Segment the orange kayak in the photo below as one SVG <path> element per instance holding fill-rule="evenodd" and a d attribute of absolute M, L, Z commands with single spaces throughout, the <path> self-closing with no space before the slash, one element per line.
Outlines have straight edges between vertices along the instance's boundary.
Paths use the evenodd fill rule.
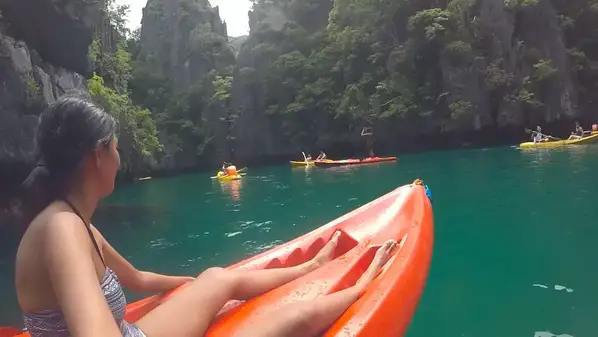
<path fill-rule="evenodd" d="M 395 157 L 367 157 L 369 158 L 357 159 L 331 160 L 323 161 L 315 161 L 315 165 L 319 167 L 339 166 L 348 165 L 352 165 L 365 164 L 383 162 L 395 161 L 398 159 Z"/>
<path fill-rule="evenodd" d="M 336 230 L 340 230 L 341 234 L 334 259 L 318 269 L 298 279 L 251 300 L 245 302 L 231 301 L 225 305 L 215 319 L 206 336 L 211 337 L 230 336 L 239 331 L 251 319 L 290 303 L 311 300 L 334 292 L 355 284 L 372 260 L 375 252 L 386 240 L 393 239 L 399 242 L 399 248 L 395 250 L 385 266 L 360 299 L 351 306 L 329 329 L 323 336 L 327 337 L 338 336 L 400 336 L 404 335 L 412 319 L 425 285 L 430 265 L 433 247 L 433 215 L 427 187 L 419 179 L 412 184 L 403 186 L 342 216 L 319 228 L 287 243 L 228 267 L 232 270 L 250 270 L 291 266 L 310 260 L 328 241 Z M 150 297 L 127 305 L 126 321 L 134 322 L 177 292 L 180 288 L 163 295 Z M 1 333 L 0 337 L 16 335 Z"/>

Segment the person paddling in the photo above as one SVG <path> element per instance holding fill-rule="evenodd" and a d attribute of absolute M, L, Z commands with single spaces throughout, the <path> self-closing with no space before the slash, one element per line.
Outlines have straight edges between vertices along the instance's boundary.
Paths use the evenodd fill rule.
<path fill-rule="evenodd" d="M 584 133 L 583 129 L 577 120 L 576 122 L 575 120 L 575 131 L 571 133 L 570 138 L 569 136 L 570 141 L 572 139 L 578 139 L 582 138 Z"/>
<path fill-rule="evenodd" d="M 532 138 L 534 143 L 540 142 L 548 140 L 542 133 L 542 129 L 541 126 L 538 125 L 535 132 L 534 130 L 532 133 Z"/>
<path fill-rule="evenodd" d="M 326 154 L 325 154 L 322 150 L 316 160 L 326 160 L 327 158 Z"/>

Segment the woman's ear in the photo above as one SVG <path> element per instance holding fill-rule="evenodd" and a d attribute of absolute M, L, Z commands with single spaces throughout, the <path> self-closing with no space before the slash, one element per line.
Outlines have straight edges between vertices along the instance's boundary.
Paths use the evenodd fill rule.
<path fill-rule="evenodd" d="M 100 167 L 101 165 L 102 160 L 104 156 L 105 148 L 104 146 L 100 145 L 93 151 L 92 156 L 94 163 L 96 167 Z"/>

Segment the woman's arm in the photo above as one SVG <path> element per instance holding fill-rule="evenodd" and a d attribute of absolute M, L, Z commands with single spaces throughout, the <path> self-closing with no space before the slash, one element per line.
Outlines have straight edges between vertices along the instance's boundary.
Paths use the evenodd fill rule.
<path fill-rule="evenodd" d="M 41 244 L 41 257 L 46 268 L 59 306 L 65 319 L 71 337 L 120 337 L 121 333 L 100 288 L 100 284 L 92 256 L 96 254 L 86 230 L 78 217 L 70 213 L 59 213 L 54 216 L 47 225 Z"/>
<path fill-rule="evenodd" d="M 94 227 L 94 232 L 101 238 L 102 242 L 103 252 L 106 263 L 117 275 L 123 286 L 131 290 L 138 292 L 146 292 L 151 293 L 164 292 L 170 290 L 193 280 L 193 277 L 167 276 L 151 272 L 141 271 L 137 269 L 114 249 Z"/>

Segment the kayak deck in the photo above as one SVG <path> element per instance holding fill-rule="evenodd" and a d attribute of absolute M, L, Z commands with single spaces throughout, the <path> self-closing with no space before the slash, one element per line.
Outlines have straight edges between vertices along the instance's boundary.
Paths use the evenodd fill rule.
<path fill-rule="evenodd" d="M 333 260 L 314 271 L 269 292 L 245 302 L 229 301 L 218 314 L 206 335 L 210 337 L 232 336 L 264 315 L 272 313 L 289 304 L 315 299 L 354 285 L 373 259 L 376 251 L 386 240 L 395 239 L 399 244 L 382 270 L 364 293 L 322 336 L 379 336 L 381 331 L 386 336 L 402 336 L 406 331 L 414 314 L 425 285 L 431 260 L 433 244 L 433 218 L 431 202 L 426 193 L 427 188 L 420 182 L 400 187 L 294 240 L 228 267 L 228 269 L 242 271 L 295 266 L 313 258 L 338 229 L 341 233 Z M 156 295 L 127 305 L 125 320 L 134 322 L 178 292 L 183 286 L 162 295 Z"/>

